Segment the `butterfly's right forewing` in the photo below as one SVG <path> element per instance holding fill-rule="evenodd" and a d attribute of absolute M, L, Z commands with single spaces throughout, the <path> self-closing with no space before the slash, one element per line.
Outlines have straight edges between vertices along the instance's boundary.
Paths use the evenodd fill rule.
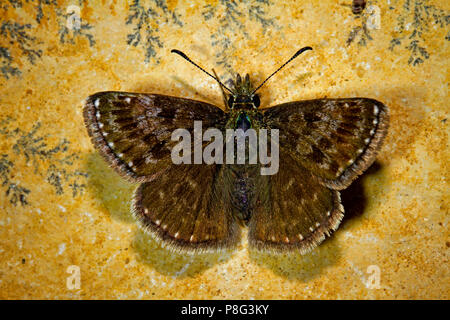
<path fill-rule="evenodd" d="M 172 147 L 178 142 L 170 140 L 172 132 L 177 129 L 187 129 L 192 135 L 194 120 L 201 120 L 204 127 L 222 127 L 224 120 L 224 112 L 216 106 L 203 102 L 187 99 L 154 94 L 118 92 L 99 92 L 87 98 L 84 105 L 84 116 L 87 129 L 94 145 L 113 168 L 125 178 L 133 182 L 149 181 L 173 166 L 171 155 Z"/>

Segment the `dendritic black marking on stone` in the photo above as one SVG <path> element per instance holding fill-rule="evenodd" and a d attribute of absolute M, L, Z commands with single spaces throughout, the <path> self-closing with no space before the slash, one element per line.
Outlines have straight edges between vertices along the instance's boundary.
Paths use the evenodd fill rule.
<path fill-rule="evenodd" d="M 5 195 L 9 202 L 15 206 L 19 203 L 23 206 L 28 205 L 27 197 L 31 190 L 21 186 L 18 182 L 13 180 L 12 176 L 12 172 L 14 168 L 14 164 L 9 158 L 7 154 L 0 154 L 0 172 L 1 186 L 6 190 Z"/>
<path fill-rule="evenodd" d="M 263 34 L 271 27 L 278 27 L 275 22 L 275 19 L 267 17 L 267 9 L 271 4 L 271 2 L 264 0 L 253 2 L 246 0 L 238 2 L 237 1 L 221 0 L 215 5 L 208 4 L 204 6 L 202 14 L 206 21 L 217 18 L 219 23 L 218 30 L 211 35 L 211 45 L 216 48 L 216 63 L 224 68 L 229 72 L 232 72 L 232 67 L 228 60 L 228 58 L 235 49 L 232 39 L 234 34 L 242 34 L 245 38 L 250 39 L 250 35 L 247 30 L 245 22 L 247 20 L 255 21 L 261 26 Z"/>
<path fill-rule="evenodd" d="M 4 47 L 0 47 L 0 59 L 1 63 L 0 67 L 0 71 L 5 78 L 9 79 L 10 76 L 17 76 L 21 74 L 20 70 L 16 67 L 12 65 L 13 61 L 13 59 L 10 54 L 9 49 Z"/>
<path fill-rule="evenodd" d="M 73 198 L 81 194 L 86 187 L 85 180 L 87 177 L 87 173 L 72 168 L 79 159 L 78 155 L 74 152 L 70 152 L 70 143 L 67 139 L 63 139 L 54 146 L 49 146 L 48 141 L 49 135 L 40 135 L 41 125 L 38 121 L 29 131 L 24 131 L 18 127 L 12 128 L 15 120 L 9 116 L 0 122 L 0 135 L 2 139 L 13 153 L 0 155 L 0 173 L 1 185 L 5 190 L 5 194 L 11 204 L 16 205 L 18 204 L 25 205 L 29 204 L 27 197 L 33 190 L 33 186 L 28 185 L 24 186 L 22 182 L 17 181 L 13 178 L 18 176 L 18 171 L 31 165 L 34 170 L 23 173 L 19 176 L 25 177 L 32 174 L 43 177 L 44 181 L 53 187 L 56 194 L 60 195 L 64 194 L 66 190 L 71 190 Z"/>
<path fill-rule="evenodd" d="M 366 46 L 368 42 L 373 40 L 373 37 L 371 36 L 369 28 L 367 26 L 367 21 L 370 15 L 364 10 L 366 7 L 377 3 L 377 0 L 373 1 L 363 1 L 365 6 L 359 5 L 361 6 L 355 6 L 354 4 L 351 6 L 352 12 L 355 16 L 355 20 L 358 21 L 358 25 L 353 27 L 349 34 L 347 38 L 346 44 L 349 45 L 359 36 L 359 39 L 357 43 L 360 46 Z"/>
<path fill-rule="evenodd" d="M 60 43 L 66 43 L 75 44 L 75 39 L 84 37 L 88 40 L 91 47 L 95 45 L 95 41 L 94 37 L 90 32 L 93 28 L 93 26 L 82 19 L 82 15 L 80 18 L 80 23 L 79 27 L 75 27 L 70 30 L 67 26 L 67 21 L 75 14 L 74 12 L 68 13 L 63 12 L 60 8 L 56 8 L 58 19 Z M 80 0 L 78 5 L 82 6 L 85 1 Z"/>
<path fill-rule="evenodd" d="M 433 27 L 444 28 L 450 24 L 450 14 L 439 8 L 430 4 L 428 0 L 404 0 L 402 8 L 402 13 L 397 18 L 397 25 L 394 30 L 399 36 L 393 38 L 390 43 L 389 49 L 393 51 L 395 47 L 399 46 L 406 42 L 405 49 L 411 52 L 408 61 L 409 65 L 416 66 L 421 64 L 430 57 L 426 44 L 426 35 Z M 450 40 L 450 31 L 444 39 Z"/>
<path fill-rule="evenodd" d="M 17 47 L 20 51 L 22 55 L 26 57 L 31 64 L 35 64 L 36 59 L 41 57 L 42 53 L 42 50 L 33 48 L 36 42 L 36 37 L 31 35 L 32 24 L 22 24 L 9 20 L 7 21 L 2 21 L 0 27 L 0 36 L 7 41 L 10 47 L 0 47 L 1 71 L 3 76 L 8 79 L 11 76 L 17 76 L 22 72 L 13 64 L 15 59 L 11 56 L 10 51 L 12 47 Z"/>
<path fill-rule="evenodd" d="M 169 10 L 165 0 L 153 0 L 148 8 L 139 0 L 134 0 L 129 9 L 129 14 L 126 20 L 126 24 L 134 26 L 132 32 L 127 35 L 127 44 L 135 47 L 140 46 L 144 48 L 145 52 L 145 62 L 149 62 L 153 58 L 157 64 L 159 61 L 159 57 L 157 57 L 157 48 L 162 48 L 164 45 L 161 39 L 157 34 L 159 28 L 154 26 L 155 24 L 166 23 L 170 22 L 180 27 L 184 25 L 183 24 L 176 12 Z"/>
<path fill-rule="evenodd" d="M 366 0 L 353 0 L 351 8 L 352 8 L 353 15 L 354 14 L 359 14 L 363 11 L 366 6 Z"/>
<path fill-rule="evenodd" d="M 60 38 L 60 43 L 75 43 L 75 39 L 83 37 L 88 39 L 90 46 L 94 46 L 95 42 L 93 35 L 88 32 L 93 27 L 80 17 L 81 23 L 79 29 L 69 30 L 67 27 L 67 20 L 70 15 L 64 12 L 65 8 L 60 8 L 55 0 L 38 1 L 34 0 L 25 1 L 19 0 L 4 1 L 0 4 L 0 36 L 6 40 L 7 45 L 0 46 L 0 71 L 3 77 L 8 79 L 12 76 L 18 76 L 22 73 L 17 63 L 18 57 L 12 57 L 13 48 L 18 48 L 22 56 L 25 56 L 31 64 L 35 64 L 37 60 L 41 58 L 42 52 L 41 48 L 43 41 L 32 35 L 34 30 L 38 28 L 41 24 L 43 19 L 49 20 L 52 15 L 48 11 L 53 10 L 57 18 L 57 23 L 59 27 L 58 33 Z M 14 10 L 22 9 L 25 6 L 31 6 L 35 12 L 35 19 L 26 23 L 10 20 L 3 20 L 4 15 L 1 11 Z M 85 1 L 79 0 L 77 5 L 81 6 L 84 5 Z"/>

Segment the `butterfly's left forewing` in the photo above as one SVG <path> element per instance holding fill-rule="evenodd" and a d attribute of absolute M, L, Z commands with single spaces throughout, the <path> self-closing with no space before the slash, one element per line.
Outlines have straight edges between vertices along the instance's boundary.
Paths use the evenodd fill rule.
<path fill-rule="evenodd" d="M 173 165 L 171 158 L 171 150 L 176 141 L 171 140 L 171 133 L 177 129 L 187 129 L 192 135 L 194 120 L 201 120 L 204 127 L 223 127 L 225 113 L 214 105 L 198 101 L 168 96 L 153 94 L 118 92 L 99 92 L 87 98 L 84 104 L 84 116 L 86 127 L 94 145 L 110 165 L 121 175 L 128 180 L 135 182 L 149 181 L 164 172 Z"/>
<path fill-rule="evenodd" d="M 349 98 L 347 99 L 323 99 L 299 101 L 287 103 L 263 110 L 266 126 L 271 129 L 279 129 L 279 141 L 280 147 L 288 152 L 298 160 L 304 168 L 320 179 L 321 183 L 335 190 L 345 189 L 360 174 L 372 164 L 386 134 L 388 126 L 388 111 L 386 106 L 380 102 L 373 99 L 363 98 Z"/>

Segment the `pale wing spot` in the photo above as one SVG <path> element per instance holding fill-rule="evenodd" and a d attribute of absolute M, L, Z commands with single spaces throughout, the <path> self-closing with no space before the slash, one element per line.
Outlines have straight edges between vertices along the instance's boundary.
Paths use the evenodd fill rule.
<path fill-rule="evenodd" d="M 328 218 L 331 214 L 331 212 L 329 210 L 327 213 Z"/>
<path fill-rule="evenodd" d="M 149 212 L 148 208 L 145 208 L 144 211 L 145 214 L 148 214 Z"/>
<path fill-rule="evenodd" d="M 192 180 L 188 180 L 189 185 L 193 188 L 195 188 L 193 189 L 197 188 L 198 184 L 194 181 Z"/>
<path fill-rule="evenodd" d="M 99 99 L 96 99 L 94 103 L 95 107 L 99 107 L 100 102 Z"/>
<path fill-rule="evenodd" d="M 361 154 L 363 151 L 363 149 L 358 149 L 357 152 L 359 154 Z"/>
<path fill-rule="evenodd" d="M 110 148 L 113 148 L 114 147 L 114 143 L 113 142 L 109 142 L 108 144 Z"/>
<path fill-rule="evenodd" d="M 320 225 L 319 221 L 318 223 L 317 221 L 315 225 L 317 226 L 315 227 L 317 227 L 321 226 Z"/>
<path fill-rule="evenodd" d="M 352 160 L 351 158 L 347 163 L 348 165 L 352 165 L 354 162 L 353 158 Z"/>
<path fill-rule="evenodd" d="M 131 160 L 129 163 L 128 161 L 128 166 L 131 167 L 133 166 L 133 162 Z"/>
<path fill-rule="evenodd" d="M 193 242 L 194 240 L 194 235 L 191 235 L 190 240 L 188 241 Z"/>
<path fill-rule="evenodd" d="M 321 163 L 320 162 L 319 167 L 323 169 L 329 170 L 330 166 L 329 163 L 325 162 L 326 163 Z"/>
<path fill-rule="evenodd" d="M 100 113 L 98 110 L 96 113 L 96 118 L 99 119 L 100 119 Z"/>
<path fill-rule="evenodd" d="M 374 135 L 375 131 L 375 129 L 371 129 L 370 134 L 371 136 Z"/>
<path fill-rule="evenodd" d="M 105 138 L 108 134 L 107 132 L 102 132 L 102 134 Z"/>
<path fill-rule="evenodd" d="M 99 122 L 98 124 L 99 128 L 103 128 L 104 127 L 103 123 Z"/>
<path fill-rule="evenodd" d="M 132 100 L 128 97 L 124 99 L 126 100 L 125 101 L 128 103 L 132 102 L 130 101 Z"/>
<path fill-rule="evenodd" d="M 311 227 L 308 229 L 312 232 L 315 230 L 313 229 L 315 228 Z"/>
<path fill-rule="evenodd" d="M 152 154 L 150 153 L 146 155 L 145 158 L 145 163 L 147 164 L 151 163 L 149 164 L 153 164 L 157 163 L 157 160 L 152 158 Z"/>
<path fill-rule="evenodd" d="M 285 242 L 288 243 L 290 242 L 288 237 L 285 237 Z"/>
<path fill-rule="evenodd" d="M 288 183 L 287 188 L 288 189 L 292 186 L 295 181 L 295 179 L 293 178 L 291 178 Z"/>
<path fill-rule="evenodd" d="M 302 241 L 304 239 L 302 235 L 300 234 L 298 234 L 298 238 Z"/>
<path fill-rule="evenodd" d="M 379 111 L 379 109 L 377 105 L 374 105 L 374 114 L 377 115 L 378 115 Z"/>
<path fill-rule="evenodd" d="M 167 229 L 167 225 L 166 224 L 162 226 L 163 230 L 166 230 Z"/>
<path fill-rule="evenodd" d="M 176 232 L 174 236 L 176 239 L 178 238 L 179 234 L 179 232 Z"/>
<path fill-rule="evenodd" d="M 378 120 L 376 119 L 375 120 L 374 118 L 373 123 L 375 126 L 378 122 Z"/>
<path fill-rule="evenodd" d="M 371 141 L 369 140 L 371 139 L 367 138 L 363 141 L 367 144 Z"/>
<path fill-rule="evenodd" d="M 275 242 L 275 238 L 276 237 L 272 236 L 271 237 L 272 242 Z"/>
<path fill-rule="evenodd" d="M 123 156 L 123 153 L 119 153 L 118 156 L 120 158 L 124 157 Z"/>
<path fill-rule="evenodd" d="M 158 227 L 160 224 L 160 220 L 156 220 L 155 223 Z"/>
<path fill-rule="evenodd" d="M 140 102 L 144 105 L 148 105 L 153 107 L 154 105 L 154 96 L 142 95 L 137 97 Z"/>

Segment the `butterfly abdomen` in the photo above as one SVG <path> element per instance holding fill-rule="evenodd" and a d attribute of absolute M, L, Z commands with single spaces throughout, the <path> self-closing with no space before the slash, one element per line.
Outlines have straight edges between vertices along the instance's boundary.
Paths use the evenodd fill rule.
<path fill-rule="evenodd" d="M 238 219 L 245 224 L 248 223 L 254 210 L 255 188 L 257 188 L 256 181 L 259 171 L 259 165 L 247 165 L 233 165 L 231 169 L 233 176 L 231 190 L 231 203 L 234 210 L 233 211 Z"/>

